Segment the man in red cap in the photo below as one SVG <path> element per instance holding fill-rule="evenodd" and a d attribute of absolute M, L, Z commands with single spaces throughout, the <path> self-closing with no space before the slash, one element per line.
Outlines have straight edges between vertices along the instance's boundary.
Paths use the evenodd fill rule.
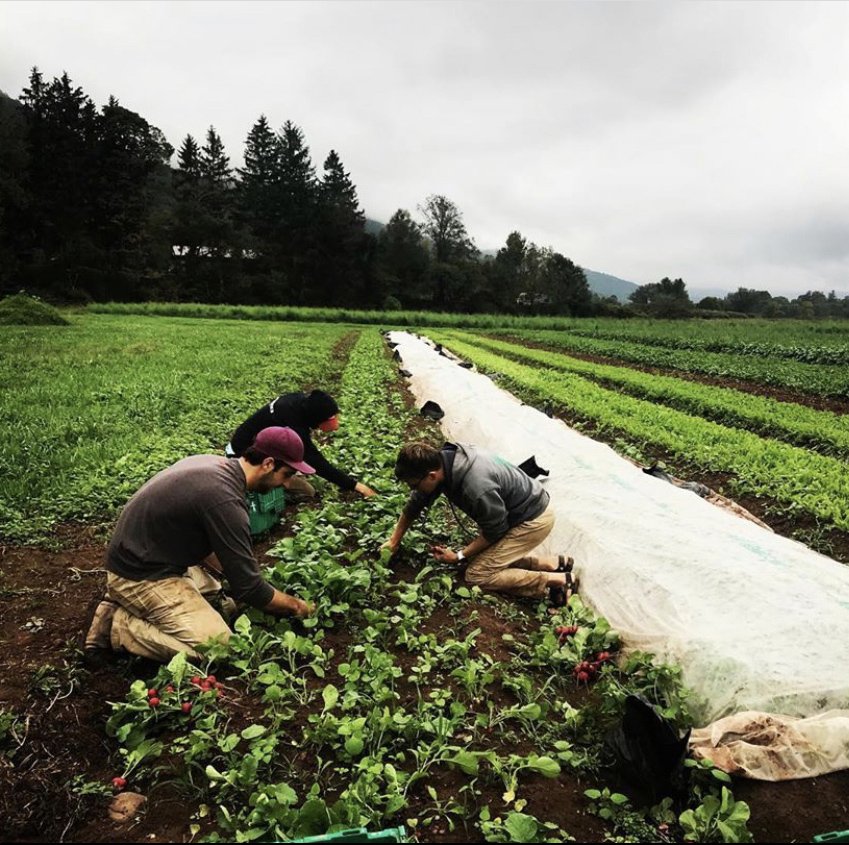
<path fill-rule="evenodd" d="M 299 435 L 290 428 L 272 427 L 264 429 L 237 460 L 207 454 L 185 458 L 154 476 L 126 503 L 106 552 L 107 584 L 105 597 L 96 607 L 84 646 L 87 654 L 110 648 L 165 662 L 182 650 L 197 658 L 196 646 L 211 639 L 228 640 L 231 631 L 223 618 L 203 596 L 220 592 L 221 584 L 200 566 L 206 562 L 227 578 L 233 599 L 273 614 L 306 616 L 313 610 L 306 602 L 279 591 L 264 580 L 252 552 L 246 491 L 266 492 L 288 484 L 298 472 L 311 475 L 316 470 L 304 461 L 304 447 Z"/>

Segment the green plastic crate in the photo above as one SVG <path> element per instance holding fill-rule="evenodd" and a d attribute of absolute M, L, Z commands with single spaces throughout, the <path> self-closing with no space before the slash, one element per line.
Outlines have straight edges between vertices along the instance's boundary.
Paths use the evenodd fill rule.
<path fill-rule="evenodd" d="M 370 833 L 364 827 L 347 829 L 337 832 L 291 840 L 294 843 L 315 843 L 320 842 L 353 843 L 371 842 L 376 843 L 388 843 L 403 842 L 406 838 L 406 832 L 404 827 L 388 828 L 381 831 Z"/>
<path fill-rule="evenodd" d="M 285 493 L 283 488 L 276 488 L 267 493 L 248 493 L 247 498 L 251 535 L 256 536 L 264 533 L 278 524 L 285 506 Z"/>
<path fill-rule="evenodd" d="M 826 833 L 814 836 L 812 840 L 815 843 L 849 843 L 849 830 L 845 830 Z"/>

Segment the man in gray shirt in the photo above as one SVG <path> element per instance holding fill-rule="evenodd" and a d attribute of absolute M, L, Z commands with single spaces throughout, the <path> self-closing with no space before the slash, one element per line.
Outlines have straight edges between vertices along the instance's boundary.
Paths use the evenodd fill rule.
<path fill-rule="evenodd" d="M 549 496 L 540 483 L 497 455 L 466 445 L 448 444 L 439 450 L 425 443 L 411 443 L 401 449 L 395 467 L 395 477 L 409 486 L 412 492 L 390 538 L 382 546 L 394 553 L 414 520 L 442 494 L 472 518 L 478 526 L 479 535 L 457 552 L 438 545 L 432 547 L 432 554 L 438 561 L 461 564 L 468 561 L 465 574 L 466 582 L 491 590 L 531 597 L 544 596 L 547 590 L 553 606 L 562 606 L 578 587 L 571 574 L 573 562 L 571 557 L 539 557 L 528 554 L 551 533 L 555 519 Z"/>
<path fill-rule="evenodd" d="M 197 658 L 196 646 L 214 637 L 226 642 L 231 632 L 226 622 L 202 595 L 220 589 L 220 583 L 204 571 L 202 564 L 227 577 L 232 598 L 273 614 L 309 615 L 311 608 L 303 601 L 275 589 L 262 576 L 252 551 L 246 497 L 247 491 L 266 492 L 285 485 L 299 472 L 310 475 L 315 470 L 303 461 L 303 442 L 290 428 L 270 427 L 262 431 L 238 460 L 203 454 L 183 459 L 150 479 L 125 505 L 106 552 L 107 586 L 105 599 L 96 607 L 85 645 L 86 653 L 110 647 L 164 662 L 181 650 Z"/>

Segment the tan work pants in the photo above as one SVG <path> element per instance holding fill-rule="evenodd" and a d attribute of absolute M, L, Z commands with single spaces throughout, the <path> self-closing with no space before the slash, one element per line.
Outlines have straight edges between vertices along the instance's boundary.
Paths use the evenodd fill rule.
<path fill-rule="evenodd" d="M 312 484 L 303 476 L 297 475 L 288 480 L 284 488 L 286 496 L 293 504 L 316 496 L 316 491 Z"/>
<path fill-rule="evenodd" d="M 228 640 L 231 632 L 222 616 L 208 603 L 203 594 L 216 594 L 221 588 L 220 583 L 202 568 L 195 566 L 188 569 L 186 575 L 153 581 L 133 581 L 109 572 L 107 579 L 106 599 L 119 605 L 112 620 L 111 647 L 165 663 L 178 652 L 186 652 L 194 659 L 201 657 L 194 647 L 214 637 L 223 642 Z"/>
<path fill-rule="evenodd" d="M 466 569 L 465 578 L 467 583 L 489 590 L 529 597 L 545 596 L 551 570 L 541 566 L 538 558 L 529 555 L 550 533 L 554 525 L 555 516 L 553 507 L 550 503 L 546 510 L 538 518 L 520 524 L 511 529 L 497 542 L 474 557 Z"/>

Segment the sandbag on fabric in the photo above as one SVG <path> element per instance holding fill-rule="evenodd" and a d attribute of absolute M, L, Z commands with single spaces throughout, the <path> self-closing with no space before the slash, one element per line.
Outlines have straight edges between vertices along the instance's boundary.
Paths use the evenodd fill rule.
<path fill-rule="evenodd" d="M 461 367 L 411 335 L 394 331 L 391 336 L 414 376 L 408 384 L 419 401 L 436 400 L 446 413 L 440 424 L 447 440 L 472 443 L 497 452 L 517 465 L 531 453 L 552 475 L 543 481 L 555 507 L 558 522 L 541 551 L 574 555 L 583 598 L 619 631 L 627 648 L 647 650 L 682 667 L 684 681 L 700 699 L 695 709 L 701 726 L 742 711 L 758 711 L 778 716 L 821 717 L 815 742 L 831 769 L 849 767 L 849 762 L 833 750 L 849 747 L 849 722 L 827 713 L 849 709 L 849 663 L 836 653 L 823 661 L 823 643 L 849 643 L 849 568 L 792 540 L 770 532 L 673 485 L 660 483 L 606 446 L 521 403 L 487 377 Z M 820 774 L 808 755 L 800 755 L 795 777 Z"/>

